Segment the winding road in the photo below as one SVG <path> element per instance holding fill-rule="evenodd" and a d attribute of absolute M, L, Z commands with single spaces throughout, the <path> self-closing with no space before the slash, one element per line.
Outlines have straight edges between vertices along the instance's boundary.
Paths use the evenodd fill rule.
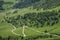
<path fill-rule="evenodd" d="M 29 27 L 27 26 L 23 26 L 22 34 L 24 35 L 22 35 L 18 34 L 14 32 L 16 29 L 16 27 L 15 26 L 11 24 L 13 27 L 13 29 L 11 31 L 14 35 L 26 37 L 27 36 L 24 32 L 24 29 L 27 28 L 34 31 L 38 33 L 39 33 L 41 32 L 37 30 Z M 49 32 L 46 33 L 44 32 L 41 33 L 46 34 L 56 36 L 60 37 L 59 35 L 49 33 Z"/>
<path fill-rule="evenodd" d="M 11 24 L 13 28 L 11 31 L 14 35 L 21 36 L 21 35 L 14 32 L 16 29 L 16 27 L 15 26 Z"/>

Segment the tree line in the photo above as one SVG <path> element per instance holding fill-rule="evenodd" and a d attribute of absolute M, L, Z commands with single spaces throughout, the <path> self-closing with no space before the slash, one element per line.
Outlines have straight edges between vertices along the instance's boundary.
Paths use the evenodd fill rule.
<path fill-rule="evenodd" d="M 54 36 L 52 35 L 38 35 L 40 36 L 36 35 L 38 36 L 26 36 L 28 37 L 16 36 L 17 37 L 9 36 L 4 38 L 1 36 L 0 35 L 0 40 L 35 40 L 39 38 L 54 38 Z"/>
<path fill-rule="evenodd" d="M 31 6 L 33 3 L 40 1 L 41 0 L 21 0 L 12 7 L 14 8 L 23 8 Z"/>
<path fill-rule="evenodd" d="M 44 27 L 44 25 L 49 26 L 53 26 L 53 25 L 58 23 L 59 22 L 60 14 L 57 12 L 51 11 L 53 12 L 48 12 L 36 13 L 27 13 L 22 16 L 20 15 L 13 17 L 8 17 L 8 16 L 4 18 L 6 22 L 10 23 L 15 26 L 18 27 L 22 27 L 24 25 L 31 27 L 35 27 L 39 28 L 40 27 Z"/>

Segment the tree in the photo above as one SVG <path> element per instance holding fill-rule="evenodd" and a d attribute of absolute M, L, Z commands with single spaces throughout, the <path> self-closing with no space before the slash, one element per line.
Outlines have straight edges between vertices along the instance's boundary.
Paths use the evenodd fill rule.
<path fill-rule="evenodd" d="M 0 10 L 3 10 L 3 7 L 2 6 L 4 2 L 3 0 L 0 0 Z"/>
<path fill-rule="evenodd" d="M 2 40 L 3 39 L 0 35 L 0 40 Z"/>
<path fill-rule="evenodd" d="M 8 36 L 8 40 L 13 40 L 15 39 L 11 36 Z"/>

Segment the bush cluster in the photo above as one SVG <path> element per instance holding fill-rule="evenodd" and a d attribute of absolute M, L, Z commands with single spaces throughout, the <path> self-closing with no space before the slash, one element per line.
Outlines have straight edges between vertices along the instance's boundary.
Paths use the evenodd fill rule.
<path fill-rule="evenodd" d="M 4 18 L 6 22 L 10 23 L 15 26 L 18 27 L 18 26 L 21 27 L 24 25 L 31 27 L 38 27 L 36 28 L 41 27 L 45 26 L 43 25 L 49 26 L 53 26 L 53 25 L 58 23 L 59 22 L 60 14 L 56 12 L 44 12 L 42 13 L 27 13 L 22 16 L 20 15 L 13 17 L 6 17 Z"/>

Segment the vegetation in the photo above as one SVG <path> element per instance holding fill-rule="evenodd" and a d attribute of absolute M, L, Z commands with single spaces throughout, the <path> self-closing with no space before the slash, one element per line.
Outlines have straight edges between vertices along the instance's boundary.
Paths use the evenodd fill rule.
<path fill-rule="evenodd" d="M 53 12 L 49 12 L 37 13 L 28 13 L 22 16 L 19 15 L 15 17 L 6 17 L 5 19 L 7 22 L 12 24 L 17 27 L 18 25 L 20 27 L 24 25 L 31 27 L 34 27 L 32 26 L 39 28 L 39 27 L 43 27 L 45 25 L 53 26 L 55 24 L 59 22 L 60 14 L 57 12 L 55 12 L 51 11 Z"/>
<path fill-rule="evenodd" d="M 60 30 L 59 32 L 60 28 L 60 0 L 0 0 L 0 40 L 60 40 Z"/>
<path fill-rule="evenodd" d="M 14 9 L 18 8 L 22 9 L 20 8 L 26 8 L 31 6 L 35 9 L 42 9 L 40 8 L 47 9 L 54 8 L 58 6 L 60 6 L 60 0 L 54 0 L 56 1 L 52 0 L 4 0 L 0 1 L 2 8 L 6 10 L 6 9 L 10 9 L 14 8 Z M 3 3 L 3 4 L 2 5 L 2 3 Z M 10 5 L 10 6 L 9 7 L 9 5 Z"/>

